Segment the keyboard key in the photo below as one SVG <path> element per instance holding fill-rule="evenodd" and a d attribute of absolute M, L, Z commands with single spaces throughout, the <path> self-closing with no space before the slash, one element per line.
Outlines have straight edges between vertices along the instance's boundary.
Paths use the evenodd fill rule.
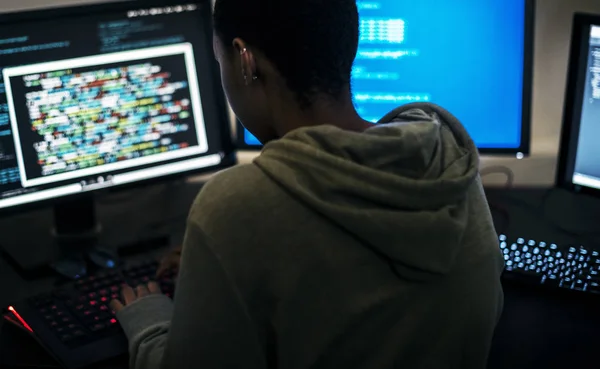
<path fill-rule="evenodd" d="M 97 323 L 90 327 L 90 330 L 93 332 L 98 332 L 103 330 L 107 328 L 107 326 L 105 324 L 101 323 Z"/>
<path fill-rule="evenodd" d="M 71 296 L 70 295 L 67 290 L 60 289 L 53 292 L 53 296 L 58 299 L 62 301 L 67 299 Z"/>
<path fill-rule="evenodd" d="M 592 292 L 599 293 L 600 291 L 600 283 L 598 282 L 592 282 L 588 283 L 588 290 Z"/>
<path fill-rule="evenodd" d="M 557 287 L 559 286 L 560 282 L 560 281 L 556 275 L 552 274 L 551 274 L 544 280 L 544 284 L 548 286 Z"/>

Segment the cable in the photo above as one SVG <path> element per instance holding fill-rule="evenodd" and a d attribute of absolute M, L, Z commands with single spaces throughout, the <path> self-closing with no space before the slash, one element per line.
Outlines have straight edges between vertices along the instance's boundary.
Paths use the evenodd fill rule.
<path fill-rule="evenodd" d="M 507 181 L 505 184 L 505 188 L 513 188 L 515 180 L 515 175 L 513 171 L 509 168 L 505 166 L 490 166 L 492 167 L 487 167 L 480 170 L 480 174 L 481 178 L 489 175 L 496 174 L 503 174 L 507 176 Z"/>

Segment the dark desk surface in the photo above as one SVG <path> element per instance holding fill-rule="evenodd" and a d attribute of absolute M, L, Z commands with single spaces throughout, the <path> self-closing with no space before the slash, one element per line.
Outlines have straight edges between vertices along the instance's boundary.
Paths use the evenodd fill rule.
<path fill-rule="evenodd" d="M 169 243 L 151 250 L 127 250 L 122 262 L 139 259 L 158 258 L 165 253 L 170 245 L 181 244 L 185 227 L 186 218 L 190 207 L 201 186 L 197 184 L 186 184 L 181 181 L 167 185 L 161 185 L 107 195 L 97 200 L 97 211 L 99 220 L 103 227 L 101 246 L 109 248 L 114 246 L 129 245 L 147 238 L 166 236 L 170 237 Z M 31 258 L 43 258 L 53 256 L 52 247 L 33 242 L 37 234 L 47 235 L 53 214 L 48 208 L 41 211 L 15 215 L 0 221 L 0 247 L 6 248 L 5 243 L 12 240 L 25 240 L 31 251 Z M 12 302 L 51 290 L 66 280 L 56 277 L 51 271 L 32 278 L 21 273 L 5 254 L 0 253 L 0 307 L 6 307 Z M 28 358 L 39 352 L 35 343 L 11 327 L 3 326 L 4 322 L 0 318 L 0 368 L 3 364 L 2 355 Z M 112 368 L 110 369 L 127 368 L 127 360 L 126 358 L 99 365 L 97 369 Z"/>
<path fill-rule="evenodd" d="M 512 369 L 527 368 L 597 368 L 596 352 L 600 350 L 600 296 L 590 296 L 585 294 L 551 291 L 505 282 L 505 309 L 497 330 L 490 356 L 490 369 L 508 368 Z M 558 243 L 585 244 L 590 247 L 598 247 L 590 237 L 573 239 L 574 232 L 565 232 L 569 229 L 574 230 L 593 229 L 593 219 L 600 219 L 600 201 L 592 199 L 579 199 L 560 192 L 553 194 L 546 191 L 516 191 L 508 194 L 503 191 L 488 191 L 488 197 L 492 206 L 497 230 L 512 237 L 522 237 Z M 148 189 L 147 196 L 138 191 L 130 196 L 120 194 L 114 199 L 107 199 L 106 208 L 111 210 L 103 213 L 104 217 L 118 223 L 134 217 L 148 216 L 148 212 L 140 212 L 140 207 L 157 209 L 155 216 L 164 218 L 167 213 L 173 224 L 166 229 L 178 235 L 172 243 L 179 242 L 184 225 L 185 215 L 199 186 L 185 186 L 185 189 Z M 52 276 L 26 281 L 4 258 L 0 257 L 0 306 L 6 306 L 12 301 L 51 289 L 58 280 Z M 0 323 L 0 346 L 15 340 L 15 334 Z M 28 340 L 17 344 L 19 350 L 26 355 L 37 351 L 34 343 Z M 126 359 L 122 358 L 98 367 L 115 369 L 128 367 Z M 177 193 L 177 199 L 168 193 Z M 560 224 L 563 228 L 557 229 L 556 224 Z M 542 217 L 542 213 L 551 214 Z"/>

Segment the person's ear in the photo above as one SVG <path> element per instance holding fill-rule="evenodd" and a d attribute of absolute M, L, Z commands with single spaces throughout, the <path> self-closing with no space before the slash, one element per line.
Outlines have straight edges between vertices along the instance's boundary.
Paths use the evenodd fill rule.
<path fill-rule="evenodd" d="M 242 39 L 237 38 L 233 40 L 233 46 L 236 51 L 240 56 L 241 74 L 245 84 L 249 85 L 258 79 L 258 74 L 255 57 L 253 53 Z"/>

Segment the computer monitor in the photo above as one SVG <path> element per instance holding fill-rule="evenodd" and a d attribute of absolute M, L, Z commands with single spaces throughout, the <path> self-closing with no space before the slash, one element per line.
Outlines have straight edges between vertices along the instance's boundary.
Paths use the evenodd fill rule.
<path fill-rule="evenodd" d="M 0 15 L 0 61 L 2 68 L 0 91 L 0 214 L 43 204 L 62 204 L 59 200 L 75 198 L 101 190 L 222 168 L 234 164 L 228 114 L 213 53 L 210 3 L 198 0 L 177 4 L 170 0 L 159 1 L 127 2 Z"/>
<path fill-rule="evenodd" d="M 528 155 L 530 148 L 530 111 L 532 79 L 533 26 L 534 4 L 529 0 L 497 0 L 475 1 L 420 0 L 416 4 L 394 0 L 359 0 L 358 4 L 360 16 L 360 43 L 353 73 L 353 90 L 355 104 L 360 115 L 371 122 L 376 122 L 392 109 L 410 102 L 431 102 L 446 107 L 462 121 L 483 153 L 494 154 Z M 261 143 L 240 125 L 237 134 L 238 145 L 243 148 L 259 148 Z"/>
<path fill-rule="evenodd" d="M 573 191 L 594 194 L 600 194 L 600 146 L 598 142 L 600 138 L 600 16 L 581 14 L 576 14 L 574 19 L 568 79 L 565 104 L 557 180 L 558 186 Z"/>
<path fill-rule="evenodd" d="M 32 231 L 37 239 L 24 241 L 24 237 L 3 237 L 2 247 L 24 271 L 33 270 L 45 264 L 30 256 L 40 254 L 40 248 L 68 249 L 77 259 L 91 248 L 96 249 L 102 228 L 96 218 L 94 197 L 99 191 L 136 186 L 202 172 L 218 170 L 235 164 L 235 153 L 231 136 L 229 115 L 212 46 L 212 11 L 210 1 L 190 0 L 178 4 L 171 0 L 133 1 L 0 15 L 0 63 L 2 67 L 0 82 L 0 216 L 42 206 L 54 206 L 54 222 L 50 229 Z M 81 275 L 82 266 L 61 260 L 52 260 L 54 268 L 63 274 Z M 63 258 L 61 250 L 53 254 Z"/>

